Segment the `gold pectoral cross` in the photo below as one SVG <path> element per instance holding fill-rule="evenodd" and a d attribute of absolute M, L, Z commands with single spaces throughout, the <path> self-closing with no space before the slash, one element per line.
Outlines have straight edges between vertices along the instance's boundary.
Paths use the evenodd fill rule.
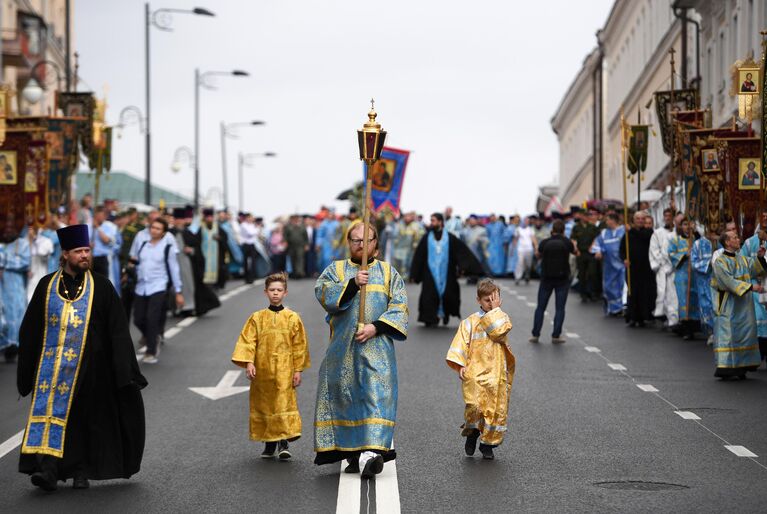
<path fill-rule="evenodd" d="M 73 326 L 74 328 L 78 328 L 82 323 L 83 322 L 81 318 L 77 316 L 77 309 L 73 307 L 71 307 L 71 309 L 69 313 L 69 324 Z"/>

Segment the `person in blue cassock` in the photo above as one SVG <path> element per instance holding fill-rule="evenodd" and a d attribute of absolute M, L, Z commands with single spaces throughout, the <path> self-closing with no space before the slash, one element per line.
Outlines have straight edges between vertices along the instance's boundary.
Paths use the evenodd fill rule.
<path fill-rule="evenodd" d="M 757 370 L 760 360 L 753 300 L 754 293 L 764 293 L 762 285 L 752 283 L 753 278 L 764 277 L 767 264 L 764 259 L 765 249 L 761 244 L 756 252 L 756 257 L 749 257 L 740 252 L 740 239 L 735 231 L 723 232 L 720 241 L 725 251 L 713 262 L 713 277 L 711 283 L 714 298 L 715 326 L 714 352 L 716 359 L 716 367 L 715 376 L 724 380 L 735 377 L 744 379 L 747 372 Z"/>
<path fill-rule="evenodd" d="M 767 359 L 767 309 L 764 304 L 759 302 L 757 295 L 752 295 L 754 305 L 756 321 L 758 343 L 762 360 Z M 746 240 L 743 244 L 741 250 L 741 254 L 747 257 L 756 258 L 759 247 L 767 247 L 767 243 L 760 237 L 759 233 L 767 227 L 767 211 L 761 213 L 759 227 L 755 234 Z"/>
<path fill-rule="evenodd" d="M 698 239 L 693 245 L 691 255 L 692 265 L 694 272 L 695 282 L 698 295 L 698 303 L 701 326 L 702 330 L 706 336 L 712 337 L 714 326 L 714 311 L 710 285 L 713 272 L 712 263 L 713 252 L 721 247 L 718 239 L 718 235 L 714 227 L 710 226 L 707 231 L 706 237 Z"/>
<path fill-rule="evenodd" d="M 601 260 L 603 264 L 602 274 L 603 288 L 603 297 L 605 301 L 605 308 L 608 315 L 614 316 L 620 314 L 623 309 L 623 290 L 625 282 L 625 268 L 620 253 L 620 244 L 625 232 L 625 227 L 619 224 L 620 218 L 616 213 L 609 213 L 606 219 L 607 228 L 603 229 L 592 244 L 590 251 L 597 260 Z"/>
<path fill-rule="evenodd" d="M 318 259 L 319 269 L 324 269 L 332 263 L 336 259 L 337 253 L 337 243 L 339 238 L 340 228 L 340 222 L 336 219 L 334 210 L 330 210 L 327 218 L 323 220 L 318 228 L 317 235 Z"/>
<path fill-rule="evenodd" d="M 26 282 L 31 260 L 31 252 L 28 238 L 19 236 L 17 231 L 10 225 L 4 230 L 2 239 L 4 244 L 0 245 L 0 253 L 2 253 L 2 270 L 0 274 L 1 287 L 0 292 L 3 296 L 3 305 L 6 328 L 0 336 L 0 351 L 4 351 L 5 362 L 14 362 L 19 344 L 19 328 L 27 305 Z"/>
<path fill-rule="evenodd" d="M 488 266 L 491 274 L 495 277 L 501 277 L 505 275 L 506 269 L 506 253 L 507 235 L 505 219 L 503 216 L 497 218 L 491 214 L 489 223 L 486 226 L 487 234 L 489 242 L 488 247 Z"/>
<path fill-rule="evenodd" d="M 394 340 L 401 341 L 407 338 L 408 318 L 407 296 L 404 282 L 398 272 L 390 264 L 376 259 L 378 252 L 378 237 L 375 227 L 369 227 L 369 270 L 361 270 L 364 225 L 358 221 L 346 232 L 351 259 L 334 261 L 322 273 L 315 284 L 315 296 L 327 313 L 326 319 L 330 327 L 330 342 L 320 369 L 314 425 L 315 464 L 322 465 L 347 459 L 346 473 L 361 472 L 364 479 L 383 471 L 384 462 L 396 458 L 392 445 L 396 418 L 398 387 Z M 365 320 L 359 320 L 360 288 L 366 284 Z"/>
<path fill-rule="evenodd" d="M 672 265 L 675 271 L 674 280 L 678 301 L 678 315 L 684 340 L 693 340 L 695 330 L 699 324 L 700 313 L 698 307 L 698 290 L 696 286 L 692 263 L 690 258 L 692 246 L 689 223 L 687 219 L 680 219 L 685 216 L 681 214 L 677 216 L 677 232 L 669 241 L 668 251 Z M 697 236 L 696 232 L 692 237 Z"/>

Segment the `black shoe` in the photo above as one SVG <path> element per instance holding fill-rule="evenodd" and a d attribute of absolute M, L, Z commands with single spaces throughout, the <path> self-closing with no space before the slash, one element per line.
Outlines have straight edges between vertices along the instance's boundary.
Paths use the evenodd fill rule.
<path fill-rule="evenodd" d="M 359 459 L 358 457 L 354 457 L 352 458 L 346 459 L 348 464 L 346 468 L 344 470 L 345 473 L 358 473 L 360 472 L 359 463 Z"/>
<path fill-rule="evenodd" d="M 442 321 L 445 326 L 448 325 L 449 321 L 449 317 L 447 316 L 445 316 Z"/>
<path fill-rule="evenodd" d="M 361 477 L 367 479 L 373 478 L 377 474 L 381 473 L 383 469 L 384 463 L 383 457 L 381 455 L 377 455 L 369 460 L 368 460 L 363 469 L 361 473 Z"/>
<path fill-rule="evenodd" d="M 44 490 L 44 491 L 51 492 L 57 490 L 57 481 L 56 477 L 52 474 L 48 472 L 36 472 L 31 475 L 31 480 L 32 484 Z"/>
<path fill-rule="evenodd" d="M 267 459 L 275 457 L 277 446 L 277 442 L 266 442 L 264 450 L 261 455 L 261 458 Z"/>
<path fill-rule="evenodd" d="M 281 460 L 286 460 L 291 458 L 292 456 L 288 448 L 288 440 L 280 440 L 279 443 L 279 451 L 278 455 Z"/>
<path fill-rule="evenodd" d="M 467 456 L 473 456 L 475 452 L 478 439 L 480 435 L 480 431 L 475 429 L 470 435 L 466 436 L 465 451 Z"/>
<path fill-rule="evenodd" d="M 73 479 L 73 489 L 88 489 L 89 487 L 89 481 L 86 477 L 82 476 L 75 476 Z"/>
<path fill-rule="evenodd" d="M 493 460 L 494 458 L 493 447 L 491 446 L 480 443 L 479 447 L 482 454 L 483 459 L 488 460 Z"/>

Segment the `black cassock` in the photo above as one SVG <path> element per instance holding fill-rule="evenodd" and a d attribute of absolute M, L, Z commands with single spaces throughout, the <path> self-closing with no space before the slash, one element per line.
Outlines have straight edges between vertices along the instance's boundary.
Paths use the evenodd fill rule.
<path fill-rule="evenodd" d="M 192 233 L 187 227 L 182 233 L 182 237 L 185 245 L 194 249 L 193 255 L 187 255 L 191 262 L 194 283 L 195 309 L 195 316 L 201 316 L 212 309 L 220 307 L 220 302 L 216 294 L 211 287 L 203 282 L 205 263 L 205 258 L 202 251 L 201 242 L 201 230 L 196 234 Z"/>
<path fill-rule="evenodd" d="M 67 424 L 63 459 L 33 454 L 20 454 L 19 472 L 31 474 L 40 470 L 40 458 L 56 460 L 58 479 L 63 480 L 78 474 L 97 480 L 129 477 L 139 471 L 145 443 L 145 419 L 143 400 L 140 392 L 147 384 L 138 366 L 125 312 L 120 300 L 108 278 L 93 273 L 93 299 L 87 337 Z M 17 375 L 17 388 L 22 397 L 29 395 L 35 386 L 38 365 L 43 347 L 43 336 L 47 286 L 55 274 L 49 274 L 40 280 L 25 314 L 20 330 Z M 67 290 L 76 292 L 79 283 L 64 273 L 67 278 Z M 63 296 L 63 279 L 59 289 Z"/>
<path fill-rule="evenodd" d="M 654 231 L 648 228 L 637 229 L 632 227 L 628 232 L 629 243 L 630 279 L 630 293 L 628 299 L 627 321 L 642 322 L 651 318 L 655 303 L 656 288 L 655 275 L 650 266 L 649 255 L 650 240 Z M 620 258 L 626 261 L 625 234 L 620 242 Z"/>
<path fill-rule="evenodd" d="M 443 307 L 445 316 L 455 316 L 460 317 L 460 290 L 457 278 L 460 273 L 472 276 L 482 276 L 484 272 L 481 264 L 470 250 L 462 241 L 444 230 L 442 237 L 449 236 L 449 253 L 446 286 L 443 298 Z M 413 257 L 410 270 L 410 277 L 415 283 L 422 284 L 421 293 L 419 299 L 419 314 L 418 321 L 429 324 L 439 323 L 438 312 L 440 299 L 428 264 L 428 234 L 426 234 L 418 244 Z"/>

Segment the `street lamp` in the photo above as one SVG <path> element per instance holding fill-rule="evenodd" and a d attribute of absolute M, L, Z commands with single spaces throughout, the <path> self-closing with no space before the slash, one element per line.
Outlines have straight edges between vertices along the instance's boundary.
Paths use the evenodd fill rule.
<path fill-rule="evenodd" d="M 379 159 L 387 134 L 376 120 L 377 114 L 374 108 L 374 100 L 371 99 L 371 108 L 368 114 L 368 122 L 364 124 L 362 129 L 357 131 L 360 159 L 365 162 L 365 174 L 366 180 L 363 210 L 363 251 L 361 265 L 361 270 L 367 270 L 368 266 L 369 224 L 369 207 L 371 200 L 371 193 L 372 181 L 370 171 L 371 166 Z M 358 324 L 360 330 L 365 322 L 366 285 L 362 285 L 360 289 L 360 298 Z"/>
<path fill-rule="evenodd" d="M 206 82 L 207 79 L 217 76 L 249 77 L 249 73 L 243 70 L 221 71 L 210 71 L 201 73 L 197 67 L 195 70 L 195 85 L 194 128 L 195 132 L 194 141 L 194 154 L 197 158 L 195 160 L 194 185 L 194 205 L 196 210 L 199 206 L 199 179 L 200 173 L 199 169 L 200 141 L 200 107 L 199 103 L 200 95 L 200 86 L 210 90 L 216 89 L 212 82 Z"/>
<path fill-rule="evenodd" d="M 215 16 L 213 12 L 203 8 L 183 9 L 176 9 L 164 8 L 153 11 L 150 8 L 148 1 L 145 5 L 145 109 L 146 115 L 145 119 L 146 157 L 145 184 L 145 204 L 151 205 L 151 148 L 150 99 L 151 95 L 150 88 L 150 28 L 153 26 L 159 30 L 168 31 L 172 31 L 172 14 L 177 13 L 190 14 L 210 17 Z"/>
<path fill-rule="evenodd" d="M 174 154 L 173 160 L 171 164 L 171 170 L 176 173 L 180 171 L 184 162 L 185 162 L 191 167 L 195 167 L 196 158 L 193 152 L 188 146 L 182 146 L 177 148 Z"/>
<path fill-rule="evenodd" d="M 228 210 L 228 184 L 227 169 L 226 146 L 226 138 L 237 138 L 237 133 L 232 130 L 239 127 L 252 126 L 260 126 L 265 125 L 264 121 L 255 120 L 250 122 L 220 123 L 221 145 L 222 162 L 223 196 L 223 206 L 224 210 Z"/>
<path fill-rule="evenodd" d="M 145 119 L 141 111 L 138 107 L 130 105 L 132 106 L 127 106 L 120 111 L 118 122 L 115 126 L 117 130 L 117 137 L 121 139 L 122 131 L 126 126 L 138 125 L 139 131 L 141 134 L 145 134 Z"/>
<path fill-rule="evenodd" d="M 243 180 L 243 171 L 244 167 L 254 167 L 254 160 L 261 157 L 268 158 L 276 157 L 277 153 L 271 152 L 242 154 L 241 151 L 238 155 L 238 211 L 242 212 L 244 206 L 243 195 L 244 191 Z"/>

